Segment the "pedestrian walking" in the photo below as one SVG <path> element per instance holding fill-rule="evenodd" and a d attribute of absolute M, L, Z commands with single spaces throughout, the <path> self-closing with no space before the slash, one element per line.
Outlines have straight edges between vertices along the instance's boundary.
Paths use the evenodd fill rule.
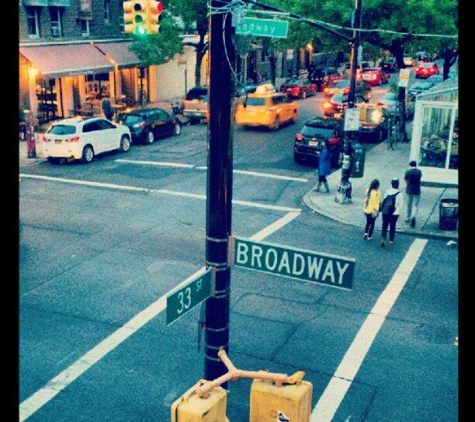
<path fill-rule="evenodd" d="M 389 242 L 391 245 L 394 241 L 397 221 L 404 202 L 403 197 L 400 193 L 399 188 L 399 179 L 395 178 L 391 180 L 391 188 L 385 191 L 381 207 L 382 217 L 381 247 L 385 247 L 388 228 L 389 228 Z"/>
<path fill-rule="evenodd" d="M 378 216 L 381 203 L 381 193 L 379 189 L 380 183 L 378 179 L 373 179 L 370 184 L 366 191 L 366 195 L 364 205 L 364 212 L 366 219 L 366 223 L 364 233 L 364 239 L 372 240 L 372 237 L 375 225 L 376 220 Z"/>
<path fill-rule="evenodd" d="M 329 193 L 330 191 L 326 176 L 331 173 L 331 159 L 330 152 L 327 147 L 326 141 L 322 141 L 321 144 L 323 148 L 318 155 L 319 159 L 318 166 L 318 183 L 315 190 L 319 193 L 322 183 L 326 190 L 323 192 Z"/>
<path fill-rule="evenodd" d="M 413 229 L 416 224 L 416 220 L 418 213 L 421 191 L 421 182 L 422 174 L 421 170 L 417 168 L 417 163 L 413 160 L 409 162 L 409 169 L 405 171 L 404 179 L 406 183 L 405 196 L 407 206 L 406 213 L 406 224 L 410 224 Z"/>
<path fill-rule="evenodd" d="M 114 115 L 114 110 L 109 99 L 107 98 L 105 98 L 102 102 L 102 109 L 106 118 L 107 119 L 111 121 Z"/>

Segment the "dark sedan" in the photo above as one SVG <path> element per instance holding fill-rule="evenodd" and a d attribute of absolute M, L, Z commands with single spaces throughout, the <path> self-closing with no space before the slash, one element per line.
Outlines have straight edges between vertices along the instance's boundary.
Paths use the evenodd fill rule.
<path fill-rule="evenodd" d="M 342 75 L 339 74 L 337 69 L 333 67 L 325 67 L 323 68 L 314 68 L 309 74 L 308 78 L 312 83 L 316 85 L 316 89 L 319 93 L 330 83 L 338 79 L 342 79 Z"/>
<path fill-rule="evenodd" d="M 332 168 L 337 168 L 340 166 L 339 161 L 339 157 L 344 145 L 344 139 L 343 122 L 339 119 L 328 119 L 320 117 L 316 117 L 307 121 L 299 132 L 295 135 L 294 150 L 294 161 L 301 164 L 305 159 L 318 163 L 319 154 L 322 149 L 322 141 L 327 141 L 327 147 L 330 152 Z"/>
<path fill-rule="evenodd" d="M 280 92 L 284 93 L 289 97 L 305 99 L 307 97 L 316 94 L 316 85 L 311 82 L 308 78 L 290 78 L 283 83 L 280 88 Z"/>
<path fill-rule="evenodd" d="M 392 57 L 390 57 L 382 62 L 380 66 L 383 70 L 384 71 L 391 73 L 395 73 L 398 69 L 397 65 L 397 61 L 396 58 Z"/>
<path fill-rule="evenodd" d="M 323 108 L 325 117 L 333 117 L 338 119 L 342 119 L 344 114 L 344 110 L 348 107 L 348 94 L 334 94 L 331 98 L 323 103 Z M 355 104 L 360 104 L 368 102 L 363 95 L 356 93 L 355 96 Z"/>
<path fill-rule="evenodd" d="M 120 113 L 117 117 L 117 122 L 130 128 L 133 141 L 137 141 L 149 144 L 153 143 L 157 139 L 172 136 L 176 136 L 181 134 L 182 124 L 180 120 L 172 113 L 160 108 L 142 108 L 138 109 L 134 109 Z"/>

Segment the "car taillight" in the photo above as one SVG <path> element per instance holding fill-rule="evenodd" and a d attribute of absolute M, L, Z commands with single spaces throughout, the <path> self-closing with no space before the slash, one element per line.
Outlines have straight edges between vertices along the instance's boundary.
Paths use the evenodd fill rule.
<path fill-rule="evenodd" d="M 146 126 L 146 124 L 143 120 L 142 122 L 137 123 L 132 126 L 135 128 L 142 128 Z"/>
<path fill-rule="evenodd" d="M 385 105 L 383 103 L 379 102 L 378 102 L 377 106 L 379 107 L 383 107 Z"/>
<path fill-rule="evenodd" d="M 301 141 L 304 139 L 303 135 L 299 133 L 297 133 L 296 136 L 296 140 Z"/>
<path fill-rule="evenodd" d="M 80 138 L 79 136 L 76 136 L 65 140 L 65 142 L 78 142 Z"/>
<path fill-rule="evenodd" d="M 50 142 L 51 140 L 45 135 L 44 134 L 42 138 L 43 142 Z"/>
<path fill-rule="evenodd" d="M 331 108 L 331 103 L 326 101 L 326 102 L 323 103 L 323 108 L 326 109 Z"/>
<path fill-rule="evenodd" d="M 339 142 L 340 138 L 331 138 L 330 137 L 329 142 L 331 145 L 335 144 Z"/>

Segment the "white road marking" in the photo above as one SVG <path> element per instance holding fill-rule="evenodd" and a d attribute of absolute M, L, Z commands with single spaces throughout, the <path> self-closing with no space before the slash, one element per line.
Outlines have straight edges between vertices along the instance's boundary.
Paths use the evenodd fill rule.
<path fill-rule="evenodd" d="M 386 288 L 381 295 L 363 324 L 312 412 L 310 418 L 310 422 L 331 422 L 374 340 L 392 307 L 406 283 L 428 240 L 416 239 L 409 249 L 399 267 Z M 46 385 L 20 404 L 19 409 L 20 417 L 19 421 L 23 422 L 49 401 L 97 362 L 152 319 L 165 310 L 167 293 L 143 311 L 138 314 L 92 349 L 77 361 L 50 381 Z M 269 206 L 232 200 L 237 203 L 281 210 L 289 210 L 288 214 L 251 237 L 255 240 L 261 240 L 278 230 L 300 215 L 300 210 L 282 207 Z M 86 185 L 112 187 L 117 189 L 142 190 L 177 195 L 205 198 L 204 196 L 161 190 L 154 191 L 142 188 L 81 181 L 32 175 L 21 174 L 20 176 Z M 206 269 L 202 268 L 173 288 L 173 290 L 179 289 L 193 279 L 200 276 Z"/>
<path fill-rule="evenodd" d="M 44 176 L 24 174 L 20 174 L 20 177 L 46 180 L 51 181 L 81 185 L 86 186 L 101 187 L 122 190 L 146 192 L 152 194 L 162 194 L 185 197 L 190 197 L 198 199 L 206 200 L 206 195 L 195 194 L 191 193 L 174 191 L 163 189 L 151 189 L 132 186 L 120 185 L 106 183 L 68 179 Z M 250 207 L 259 208 L 285 212 L 301 212 L 301 209 L 289 207 L 270 205 L 247 201 L 237 200 L 232 200 L 233 204 L 246 206 Z"/>
<path fill-rule="evenodd" d="M 174 167 L 185 168 L 193 168 L 199 170 L 207 170 L 207 166 L 197 166 L 189 164 L 174 163 L 168 162 L 141 161 L 138 160 L 116 159 L 115 161 L 120 163 L 145 165 L 160 166 Z M 252 171 L 238 170 L 233 170 L 233 173 L 254 176 L 258 177 L 271 178 L 283 180 L 287 180 L 306 183 L 309 180 L 306 178 L 299 178 L 287 176 L 256 172 Z"/>
<path fill-rule="evenodd" d="M 312 412 L 310 418 L 310 422 L 331 422 L 353 381 L 364 359 L 386 318 L 393 306 L 419 259 L 428 240 L 416 239 L 412 244 L 391 280 L 376 302 L 346 353 L 343 359 Z"/>

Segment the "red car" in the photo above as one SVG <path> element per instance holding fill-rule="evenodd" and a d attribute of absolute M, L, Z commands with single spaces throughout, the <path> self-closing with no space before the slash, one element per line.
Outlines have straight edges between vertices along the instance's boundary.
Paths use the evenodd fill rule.
<path fill-rule="evenodd" d="M 289 97 L 299 98 L 304 99 L 308 96 L 315 95 L 317 90 L 317 86 L 311 82 L 308 78 L 290 78 L 285 81 L 280 87 L 280 91 L 284 93 Z"/>
<path fill-rule="evenodd" d="M 439 69 L 438 65 L 434 62 L 419 62 L 415 68 L 415 77 L 418 78 L 427 78 L 433 75 L 439 74 Z"/>
<path fill-rule="evenodd" d="M 373 68 L 368 68 L 364 69 L 362 74 L 362 78 L 368 85 L 373 86 L 379 86 L 383 84 L 389 83 L 390 75 L 388 72 L 376 67 L 371 67 Z"/>

